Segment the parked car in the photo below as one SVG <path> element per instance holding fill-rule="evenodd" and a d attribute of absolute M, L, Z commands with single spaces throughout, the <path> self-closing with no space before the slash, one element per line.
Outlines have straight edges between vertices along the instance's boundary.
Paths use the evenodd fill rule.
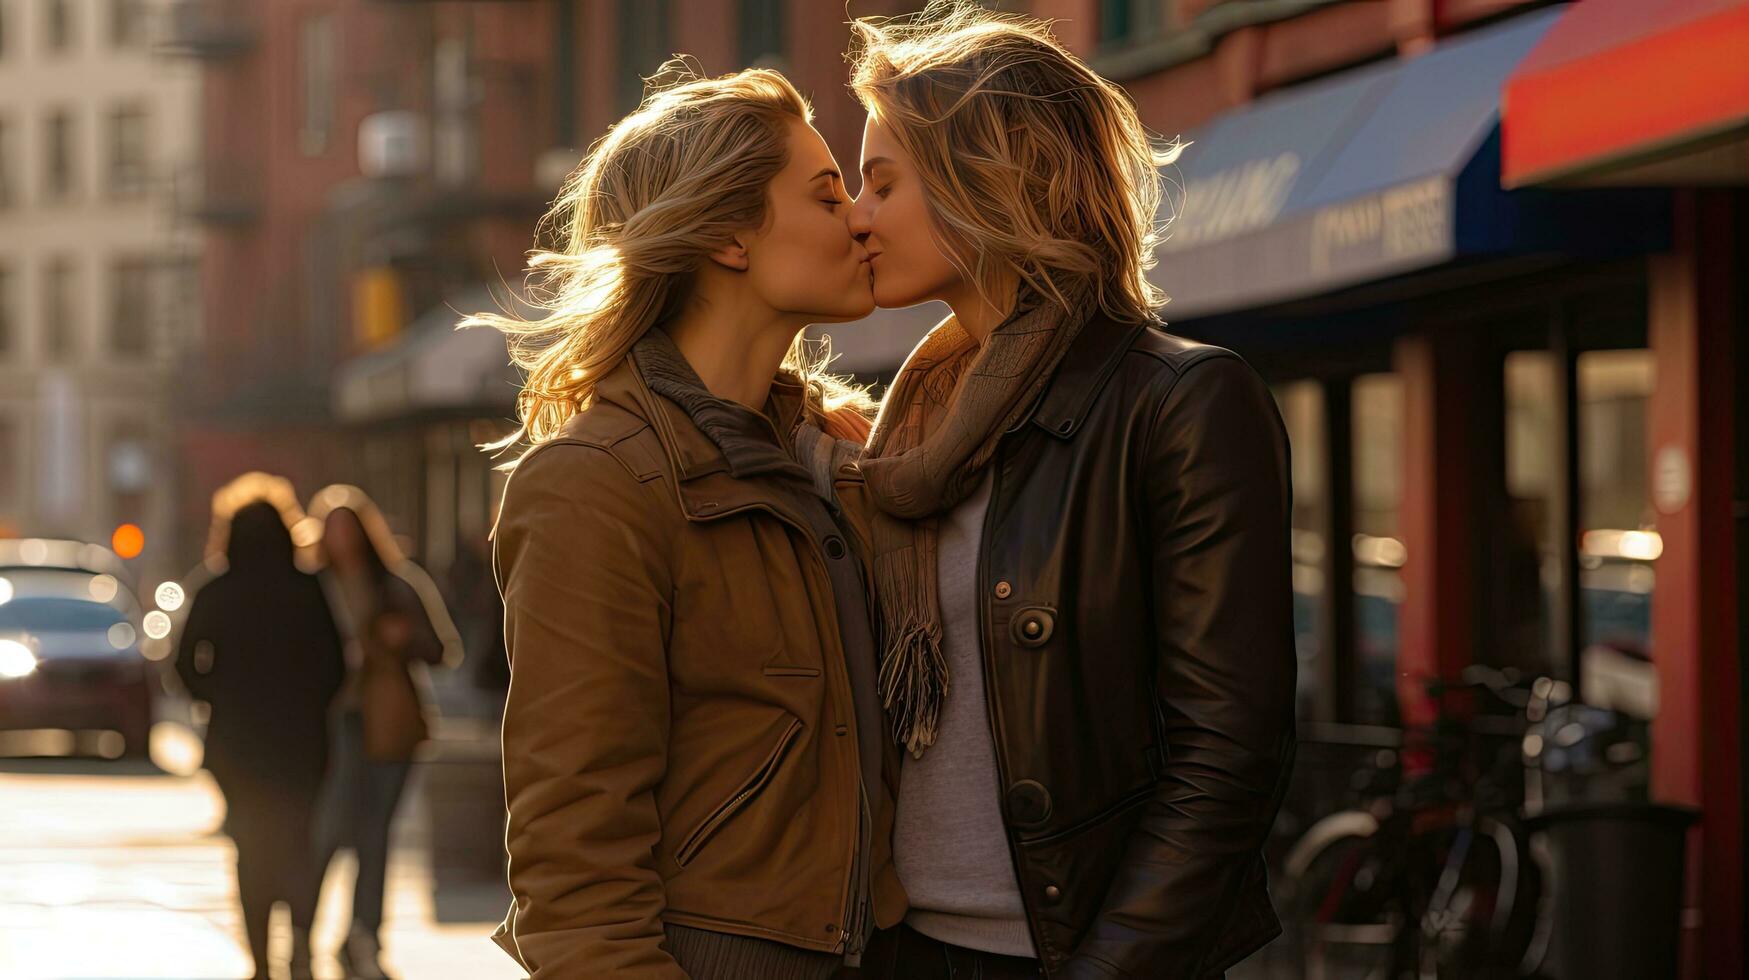
<path fill-rule="evenodd" d="M 0 542 L 0 601 L 0 732 L 55 730 L 81 734 L 98 732 L 97 753 L 144 757 L 148 752 L 156 694 L 162 687 L 158 666 L 142 654 L 139 609 L 131 589 L 117 575 L 102 570 L 107 564 L 94 552 L 71 552 L 73 560 L 58 561 L 38 548 L 27 549 L 20 559 L 20 542 Z M 122 743 L 117 744 L 107 732 L 119 733 Z"/>

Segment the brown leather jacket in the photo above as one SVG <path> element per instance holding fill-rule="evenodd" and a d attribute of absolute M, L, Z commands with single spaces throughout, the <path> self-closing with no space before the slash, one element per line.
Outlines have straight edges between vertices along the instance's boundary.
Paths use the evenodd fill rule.
<path fill-rule="evenodd" d="M 730 476 L 721 452 L 676 404 L 653 394 L 630 359 L 602 380 L 591 407 L 521 461 L 508 484 L 495 536 L 495 566 L 505 602 L 506 639 L 512 670 L 503 734 L 512 911 L 495 938 L 537 979 L 685 976 L 662 946 L 664 922 L 777 941 L 811 950 L 843 952 L 860 874 L 871 875 L 873 921 L 884 928 L 902 917 L 905 902 L 891 863 L 892 786 L 883 780 L 867 850 L 859 833 L 858 733 L 828 572 L 805 521 L 769 489 Z M 779 383 L 772 396 L 791 421 L 804 410 L 801 388 Z M 849 466 L 837 478 L 856 480 Z"/>
<path fill-rule="evenodd" d="M 1047 977 L 1194 980 L 1218 975 L 1280 931 L 1267 894 L 1261 848 L 1279 806 L 1293 757 L 1295 662 L 1292 633 L 1287 442 L 1275 405 L 1262 380 L 1232 352 L 1095 317 L 1076 339 L 1032 413 L 1000 442 L 980 550 L 978 582 L 985 681 L 1009 843 L 1036 947 Z"/>

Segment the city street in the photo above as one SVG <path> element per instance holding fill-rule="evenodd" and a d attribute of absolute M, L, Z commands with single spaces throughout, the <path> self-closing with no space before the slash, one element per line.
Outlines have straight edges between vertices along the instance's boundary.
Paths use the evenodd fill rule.
<path fill-rule="evenodd" d="M 166 776 L 146 764 L 48 760 L 0 760 L 0 813 L 5 816 L 0 858 L 0 976 L 15 980 L 77 978 L 215 978 L 248 976 L 235 901 L 232 845 L 217 829 L 223 817 L 222 801 L 208 776 Z M 407 794 L 390 871 L 384 963 L 396 977 L 489 980 L 522 975 L 488 937 L 503 904 L 503 884 L 475 879 L 433 895 L 433 873 L 417 843 L 424 821 L 417 791 Z M 330 955 L 339 942 L 352 875 L 349 855 L 342 852 L 324 890 L 316 940 L 318 978 L 341 976 Z M 275 922 L 275 949 L 283 951 L 290 933 L 281 911 Z"/>

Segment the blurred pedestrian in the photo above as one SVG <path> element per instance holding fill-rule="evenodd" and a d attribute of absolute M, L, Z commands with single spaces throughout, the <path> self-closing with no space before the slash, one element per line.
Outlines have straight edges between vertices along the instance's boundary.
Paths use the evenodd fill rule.
<path fill-rule="evenodd" d="M 349 927 L 340 955 L 349 977 L 384 978 L 379 958 L 391 826 L 418 745 L 428 737 L 425 667 L 455 665 L 461 658 L 461 644 L 434 584 L 420 568 L 404 556 L 374 502 L 358 487 L 336 484 L 321 490 L 311 502 L 311 517 L 322 529 L 314 547 L 314 564 L 322 571 L 347 639 L 347 678 L 337 703 L 333 765 L 316 832 L 317 874 L 323 875 L 338 847 L 351 846 L 358 860 Z"/>
<path fill-rule="evenodd" d="M 249 472 L 215 494 L 207 567 L 214 576 L 196 589 L 179 637 L 176 669 L 191 696 L 209 706 L 205 761 L 226 800 L 226 829 L 236 844 L 238 889 L 255 978 L 268 977 L 267 944 L 272 906 L 281 899 L 289 905 L 293 930 L 292 977 L 311 977 L 310 937 L 319 883 L 309 860 L 312 818 L 328 758 L 328 711 L 345 675 L 342 641 L 319 581 L 296 566 L 292 531 L 302 516 L 289 482 L 266 474 Z"/>

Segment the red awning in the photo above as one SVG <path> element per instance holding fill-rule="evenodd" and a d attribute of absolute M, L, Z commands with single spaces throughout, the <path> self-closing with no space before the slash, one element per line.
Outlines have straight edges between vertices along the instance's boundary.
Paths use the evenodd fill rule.
<path fill-rule="evenodd" d="M 1525 59 L 1506 85 L 1502 113 L 1502 178 L 1507 187 L 1611 173 L 1603 179 L 1621 182 L 1630 170 L 1651 183 L 1749 182 L 1749 0 L 1579 0 Z M 1685 166 L 1657 168 L 1671 156 L 1691 154 Z"/>

